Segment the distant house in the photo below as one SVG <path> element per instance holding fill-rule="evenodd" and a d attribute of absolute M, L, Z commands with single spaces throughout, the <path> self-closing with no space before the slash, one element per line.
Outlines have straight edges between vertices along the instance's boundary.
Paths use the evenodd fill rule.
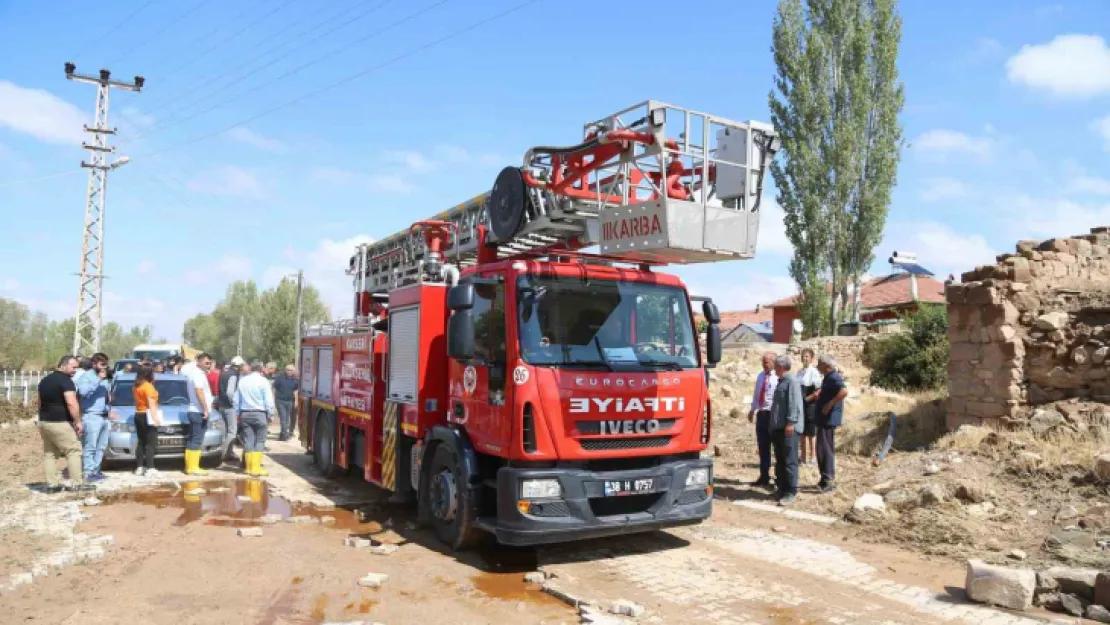
<path fill-rule="evenodd" d="M 934 303 L 941 304 L 945 303 L 944 284 L 929 275 L 916 275 L 908 272 L 894 274 L 869 280 L 863 283 L 860 290 L 860 321 L 865 323 L 883 320 L 897 319 L 900 315 L 916 310 L 920 303 Z M 788 343 L 791 338 L 793 321 L 801 317 L 794 302 L 796 295 L 774 302 L 767 306 L 772 311 L 773 343 Z"/>
<path fill-rule="evenodd" d="M 721 320 L 719 326 L 722 336 L 722 343 L 744 343 L 770 341 L 770 337 L 772 317 L 772 308 L 758 305 L 755 309 L 721 312 Z M 695 314 L 696 319 L 700 322 L 703 317 L 699 314 Z"/>

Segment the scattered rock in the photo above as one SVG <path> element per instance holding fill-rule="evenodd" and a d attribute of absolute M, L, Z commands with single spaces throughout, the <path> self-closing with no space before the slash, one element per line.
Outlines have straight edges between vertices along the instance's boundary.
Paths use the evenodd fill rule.
<path fill-rule="evenodd" d="M 965 482 L 958 485 L 955 494 L 956 498 L 966 503 L 975 504 L 987 501 L 987 494 L 982 488 L 974 484 Z"/>
<path fill-rule="evenodd" d="M 386 544 L 380 544 L 378 545 L 374 545 L 369 548 L 369 552 L 374 555 L 386 556 L 391 555 L 399 549 L 396 545 Z"/>
<path fill-rule="evenodd" d="M 1092 604 L 1087 607 L 1084 615 L 1086 619 L 1102 623 L 1110 623 L 1110 610 L 1101 605 L 1096 604 Z"/>
<path fill-rule="evenodd" d="M 874 493 L 867 493 L 860 496 L 855 502 L 853 506 L 853 511 L 859 514 L 863 514 L 874 511 L 879 512 L 885 511 L 885 505 L 882 496 Z"/>
<path fill-rule="evenodd" d="M 1063 610 L 1059 593 L 1051 592 L 1038 594 L 1034 598 L 1034 605 L 1038 606 L 1050 611 L 1059 612 Z"/>
<path fill-rule="evenodd" d="M 1105 607 L 1110 608 L 1110 573 L 1104 572 L 1100 572 L 1096 577 L 1094 593 L 1094 602 Z"/>
<path fill-rule="evenodd" d="M 239 528 L 237 533 L 239 537 L 263 537 L 263 531 L 261 527 L 246 527 L 244 528 Z"/>
<path fill-rule="evenodd" d="M 584 605 L 579 608 L 580 623 L 584 625 L 623 625 L 628 622 L 624 619 L 602 613 L 592 606 Z"/>
<path fill-rule="evenodd" d="M 184 495 L 189 496 L 203 496 L 208 492 L 203 488 L 198 487 L 190 489 L 184 491 Z"/>
<path fill-rule="evenodd" d="M 100 500 L 94 496 L 84 499 L 81 503 L 81 505 L 86 506 L 96 506 L 100 504 L 102 500 Z"/>
<path fill-rule="evenodd" d="M 1097 530 L 1110 529 L 1110 506 L 1106 505 L 1095 505 L 1083 512 L 1077 524 L 1082 528 L 1090 530 Z"/>
<path fill-rule="evenodd" d="M 380 588 L 389 578 L 388 574 L 374 573 L 369 573 L 359 580 L 359 586 L 370 588 Z"/>
<path fill-rule="evenodd" d="M 773 526 L 772 531 L 776 533 L 781 533 L 786 532 L 788 528 L 785 526 Z"/>
<path fill-rule="evenodd" d="M 1039 316 L 1035 321 L 1035 327 L 1039 329 L 1048 331 L 1055 330 L 1060 330 L 1067 326 L 1068 322 L 1068 315 L 1066 312 L 1056 311 Z"/>
<path fill-rule="evenodd" d="M 319 520 L 320 523 L 324 525 L 332 525 L 336 523 L 337 519 L 333 516 L 322 516 Z"/>
<path fill-rule="evenodd" d="M 974 504 L 966 506 L 965 510 L 971 518 L 975 518 L 980 519 L 988 517 L 995 508 L 994 504 L 990 502 L 984 502 L 982 503 Z"/>
<path fill-rule="evenodd" d="M 871 490 L 877 493 L 885 496 L 888 492 L 894 489 L 894 483 L 891 479 L 874 485 Z"/>
<path fill-rule="evenodd" d="M 728 386 L 722 386 L 720 389 L 720 395 L 724 398 L 732 398 L 733 394 L 733 390 Z"/>
<path fill-rule="evenodd" d="M 924 471 L 925 475 L 934 475 L 940 472 L 941 470 L 940 466 L 935 463 L 928 463 L 925 467 Z"/>
<path fill-rule="evenodd" d="M 1053 579 L 1059 586 L 1062 593 L 1073 594 L 1090 601 L 1094 597 L 1094 589 L 1099 571 L 1092 569 L 1053 567 L 1042 572 L 1045 576 Z"/>
<path fill-rule="evenodd" d="M 1055 522 L 1058 523 L 1064 522 L 1076 519 L 1079 517 L 1079 511 L 1073 506 L 1067 505 L 1060 508 L 1055 517 Z"/>
<path fill-rule="evenodd" d="M 285 521 L 292 524 L 312 524 L 320 522 L 318 519 L 311 516 L 305 515 L 289 516 Z"/>
<path fill-rule="evenodd" d="M 1015 458 L 1015 464 L 1019 467 L 1028 470 L 1035 468 L 1041 465 L 1042 461 L 1042 457 L 1038 454 L 1030 451 L 1020 451 Z"/>
<path fill-rule="evenodd" d="M 24 585 L 33 583 L 33 574 L 28 572 L 24 572 L 10 575 L 10 587 L 13 588 Z"/>
<path fill-rule="evenodd" d="M 991 551 L 998 552 L 1002 551 L 1003 547 L 1001 543 L 996 539 L 992 537 L 987 539 L 985 544 L 985 548 Z"/>
<path fill-rule="evenodd" d="M 925 484 L 920 489 L 918 495 L 923 506 L 928 506 L 943 503 L 946 498 L 946 493 L 943 487 L 938 484 Z"/>
<path fill-rule="evenodd" d="M 231 488 L 225 487 L 214 487 L 216 488 L 211 488 L 209 492 L 214 494 L 218 493 L 222 493 L 229 492 Z"/>
<path fill-rule="evenodd" d="M 542 572 L 531 572 L 525 574 L 524 579 L 525 583 L 537 584 L 541 584 L 545 582 L 546 578 L 545 574 Z"/>
<path fill-rule="evenodd" d="M 369 539 L 356 536 L 350 536 L 350 535 L 345 538 L 344 542 L 344 546 L 362 549 L 363 548 L 369 548 L 374 543 Z"/>
<path fill-rule="evenodd" d="M 1024 561 L 1027 559 L 1027 555 L 1025 551 L 1018 549 L 1013 549 L 1008 555 L 1009 558 L 1019 561 Z"/>
<path fill-rule="evenodd" d="M 969 560 L 967 564 L 967 572 L 965 588 L 969 598 L 975 601 L 1017 610 L 1024 610 L 1031 606 L 1036 583 L 1036 574 L 1030 569 L 1013 569 L 989 565 L 980 560 Z"/>
<path fill-rule="evenodd" d="M 714 444 L 713 449 L 713 453 L 714 457 L 718 457 L 722 456 L 722 451 L 720 446 Z"/>
<path fill-rule="evenodd" d="M 1109 353 L 1110 355 L 1110 348 L 1103 346 L 1098 348 L 1093 352 L 1092 357 L 1092 364 L 1103 364 L 1106 360 Z"/>
<path fill-rule="evenodd" d="M 641 616 L 645 610 L 643 606 L 627 600 L 619 599 L 610 606 L 610 612 L 617 615 L 630 616 L 634 618 Z"/>
<path fill-rule="evenodd" d="M 1083 616 L 1089 604 L 1084 600 L 1076 595 L 1063 593 L 1060 596 L 1060 604 L 1063 611 L 1073 616 L 1079 617 Z"/>
<path fill-rule="evenodd" d="M 249 503 L 253 500 L 248 496 L 242 495 L 238 495 L 240 496 L 237 496 L 237 501 L 241 503 Z"/>
<path fill-rule="evenodd" d="M 733 407 L 729 412 L 729 417 L 733 419 L 737 419 L 742 418 L 743 414 L 742 410 L 738 407 Z"/>
<path fill-rule="evenodd" d="M 1056 428 L 1066 424 L 1066 420 L 1059 412 L 1052 410 L 1037 409 L 1029 421 L 1030 428 L 1037 436 L 1042 436 Z"/>
<path fill-rule="evenodd" d="M 259 519 L 263 525 L 273 525 L 280 522 L 282 519 L 282 515 L 278 514 L 266 514 Z"/>
<path fill-rule="evenodd" d="M 1094 474 L 1097 479 L 1102 482 L 1110 482 L 1110 453 L 1102 454 L 1097 458 L 1094 470 Z"/>

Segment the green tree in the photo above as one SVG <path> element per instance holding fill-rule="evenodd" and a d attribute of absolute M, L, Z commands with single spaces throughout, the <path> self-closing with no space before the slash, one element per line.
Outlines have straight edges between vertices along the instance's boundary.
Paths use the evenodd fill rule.
<path fill-rule="evenodd" d="M 789 269 L 799 288 L 799 309 L 808 335 L 831 333 L 844 317 L 849 306 L 848 285 L 857 285 L 872 260 L 883 230 L 903 139 L 898 116 L 905 100 L 896 65 L 902 24 L 897 12 L 897 0 L 781 0 L 773 28 L 772 49 L 776 66 L 775 89 L 770 95 L 771 118 L 782 139 L 781 157 L 771 165 L 787 233 L 795 252 Z"/>
<path fill-rule="evenodd" d="M 33 346 L 31 340 L 31 323 L 32 317 L 29 309 L 16 301 L 0 298 L 0 369 L 19 369 L 32 356 Z"/>
<path fill-rule="evenodd" d="M 869 341 L 864 354 L 864 363 L 872 369 L 871 384 L 894 390 L 927 390 L 941 388 L 946 384 L 949 347 L 947 331 L 947 311 L 945 305 L 925 304 L 919 310 L 902 318 L 902 323 L 905 331 Z"/>
<path fill-rule="evenodd" d="M 293 362 L 295 333 L 296 282 L 284 279 L 278 286 L 260 293 L 254 281 L 237 281 L 229 286 L 224 297 L 210 313 L 199 314 L 185 321 L 182 336 L 187 344 L 210 353 L 218 360 L 226 361 L 236 355 L 241 319 L 242 323 L 243 358 Z M 328 311 L 318 291 L 310 285 L 305 285 L 303 293 L 302 320 L 305 325 L 329 320 Z"/>

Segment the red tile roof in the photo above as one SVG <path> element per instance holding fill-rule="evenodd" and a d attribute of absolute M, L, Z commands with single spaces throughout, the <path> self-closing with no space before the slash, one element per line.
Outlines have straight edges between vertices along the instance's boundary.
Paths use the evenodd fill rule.
<path fill-rule="evenodd" d="M 893 274 L 867 281 L 861 287 L 861 309 L 872 310 L 892 307 L 913 302 L 910 283 L 910 276 L 906 274 Z M 917 276 L 918 301 L 929 303 L 945 303 L 944 284 L 936 279 L 924 276 Z M 794 295 L 769 303 L 766 308 L 794 307 Z"/>

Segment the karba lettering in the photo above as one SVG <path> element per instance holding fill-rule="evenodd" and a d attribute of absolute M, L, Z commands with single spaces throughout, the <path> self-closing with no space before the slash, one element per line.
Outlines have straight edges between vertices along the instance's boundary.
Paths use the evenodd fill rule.
<path fill-rule="evenodd" d="M 661 222 L 658 215 L 648 215 L 624 219 L 614 222 L 603 223 L 602 232 L 603 239 L 609 241 L 652 236 L 662 232 Z"/>

